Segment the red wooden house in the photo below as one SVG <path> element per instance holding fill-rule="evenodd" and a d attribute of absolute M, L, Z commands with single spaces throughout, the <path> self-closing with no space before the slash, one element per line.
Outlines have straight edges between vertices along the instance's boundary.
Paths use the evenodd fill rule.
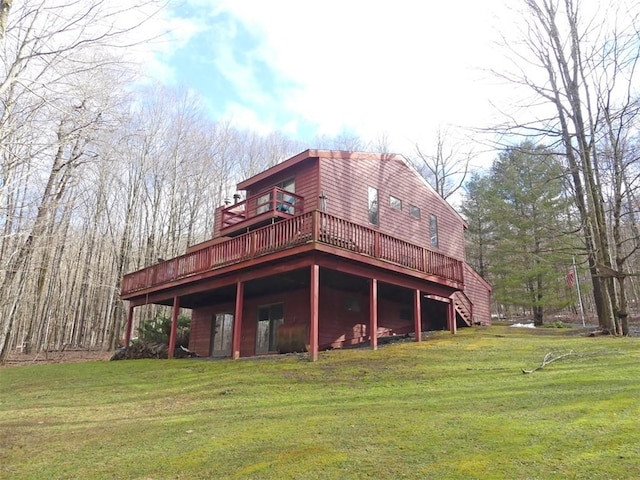
<path fill-rule="evenodd" d="M 148 303 L 172 305 L 174 333 L 179 307 L 192 309 L 190 348 L 203 356 L 250 356 L 275 352 L 308 350 L 313 360 L 321 349 L 370 342 L 374 349 L 380 336 L 413 333 L 419 342 L 422 331 L 448 328 L 453 332 L 461 326 L 490 322 L 490 287 L 464 261 L 464 220 L 444 201 L 400 155 L 307 150 L 237 185 L 245 194 L 244 200 L 218 208 L 212 240 L 188 248 L 186 254 L 126 275 L 122 283 L 122 299 L 130 301 L 126 338 L 129 342 L 134 308 Z M 172 353 L 176 336 L 173 332 L 169 348 Z"/>

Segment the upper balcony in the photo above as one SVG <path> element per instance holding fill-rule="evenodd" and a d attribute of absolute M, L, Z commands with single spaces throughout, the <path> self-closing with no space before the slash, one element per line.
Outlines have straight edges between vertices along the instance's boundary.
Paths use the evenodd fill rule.
<path fill-rule="evenodd" d="M 275 220 L 286 219 L 304 213 L 304 198 L 278 187 L 273 187 L 223 209 L 221 213 L 221 223 L 220 236 L 234 236 L 241 232 L 245 232 L 273 222 Z"/>
<path fill-rule="evenodd" d="M 193 277 L 194 281 L 206 276 L 216 275 L 216 270 L 235 265 L 240 269 L 252 262 L 268 261 L 287 249 L 296 254 L 306 251 L 321 251 L 380 267 L 410 273 L 417 276 L 428 277 L 433 281 L 459 288 L 463 287 L 463 262 L 459 260 L 420 246 L 403 241 L 370 228 L 316 210 L 297 215 L 217 243 L 204 246 L 181 256 L 170 259 L 124 276 L 122 283 L 122 298 L 127 299 L 142 295 L 149 291 L 161 289 L 175 282 L 189 282 L 189 277 Z M 287 202 L 291 207 L 295 203 Z"/>

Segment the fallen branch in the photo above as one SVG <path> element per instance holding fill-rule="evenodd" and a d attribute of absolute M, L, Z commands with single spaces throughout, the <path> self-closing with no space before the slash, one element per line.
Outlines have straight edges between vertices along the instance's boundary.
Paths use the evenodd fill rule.
<path fill-rule="evenodd" d="M 560 360 L 570 356 L 574 355 L 573 349 L 570 352 L 556 357 L 552 357 L 552 352 L 547 353 L 542 361 L 541 365 L 531 370 L 522 369 L 522 374 L 530 374 L 535 372 L 535 371 L 543 369 L 547 365 L 558 360 Z"/>

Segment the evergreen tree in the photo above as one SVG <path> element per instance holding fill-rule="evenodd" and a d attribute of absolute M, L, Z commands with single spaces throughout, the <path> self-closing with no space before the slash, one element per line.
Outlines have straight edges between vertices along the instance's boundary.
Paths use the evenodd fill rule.
<path fill-rule="evenodd" d="M 493 221 L 491 216 L 490 197 L 491 185 L 488 177 L 482 177 L 477 173 L 473 173 L 471 179 L 465 186 L 465 197 L 461 209 L 462 216 L 467 220 L 466 243 L 466 260 L 483 278 L 488 279 L 488 252 L 493 240 Z"/>
<path fill-rule="evenodd" d="M 550 309 L 562 308 L 571 302 L 565 279 L 578 238 L 571 231 L 567 212 L 571 211 L 566 194 L 563 162 L 546 148 L 528 142 L 506 149 L 496 160 L 487 176 L 474 175 L 466 187 L 466 196 L 461 210 L 468 223 L 468 262 L 494 286 L 494 298 L 498 304 L 520 307 L 532 313 L 536 325 L 543 325 L 545 313 Z"/>
<path fill-rule="evenodd" d="M 570 263 L 568 252 L 567 238 L 563 235 L 566 223 L 562 213 L 566 211 L 563 177 L 563 165 L 558 158 L 543 147 L 537 147 L 528 141 L 504 151 L 493 164 L 490 180 L 492 185 L 490 198 L 495 228 L 494 247 L 491 252 L 491 272 L 495 285 L 495 297 L 500 302 L 522 306 L 532 311 L 535 325 L 543 325 L 545 308 L 565 306 L 566 302 L 563 292 L 565 265 Z"/>

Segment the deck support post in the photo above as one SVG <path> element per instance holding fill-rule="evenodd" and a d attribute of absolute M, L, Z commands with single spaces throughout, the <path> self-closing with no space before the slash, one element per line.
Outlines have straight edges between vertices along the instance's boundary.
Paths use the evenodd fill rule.
<path fill-rule="evenodd" d="M 238 281 L 236 287 L 236 294 L 234 316 L 233 333 L 233 337 L 232 341 L 233 345 L 233 352 L 232 356 L 234 360 L 240 359 L 241 339 L 243 309 L 244 282 Z"/>
<path fill-rule="evenodd" d="M 176 342 L 177 330 L 178 317 L 180 305 L 179 296 L 174 296 L 173 300 L 172 319 L 170 332 L 168 358 L 174 358 L 174 354 Z"/>
<path fill-rule="evenodd" d="M 126 347 L 130 346 L 131 337 L 133 321 L 134 307 L 135 306 L 130 305 L 129 308 L 127 317 L 127 321 L 125 329 L 124 346 Z"/>
<path fill-rule="evenodd" d="M 373 278 L 370 281 L 370 322 L 369 329 L 370 345 L 373 350 L 377 350 L 377 340 L 378 320 L 378 316 L 377 279 Z"/>
<path fill-rule="evenodd" d="M 319 265 L 313 264 L 311 267 L 310 290 L 310 318 L 309 341 L 309 352 L 311 361 L 318 361 L 319 335 Z"/>
<path fill-rule="evenodd" d="M 417 342 L 421 341 L 421 334 L 422 326 L 421 317 L 422 319 L 421 312 L 421 293 L 419 289 L 414 290 L 414 319 L 415 341 Z"/>
<path fill-rule="evenodd" d="M 457 332 L 457 327 L 455 313 L 455 309 L 454 302 L 451 300 L 447 305 L 447 323 L 449 327 L 449 329 L 452 334 L 456 334 Z"/>

